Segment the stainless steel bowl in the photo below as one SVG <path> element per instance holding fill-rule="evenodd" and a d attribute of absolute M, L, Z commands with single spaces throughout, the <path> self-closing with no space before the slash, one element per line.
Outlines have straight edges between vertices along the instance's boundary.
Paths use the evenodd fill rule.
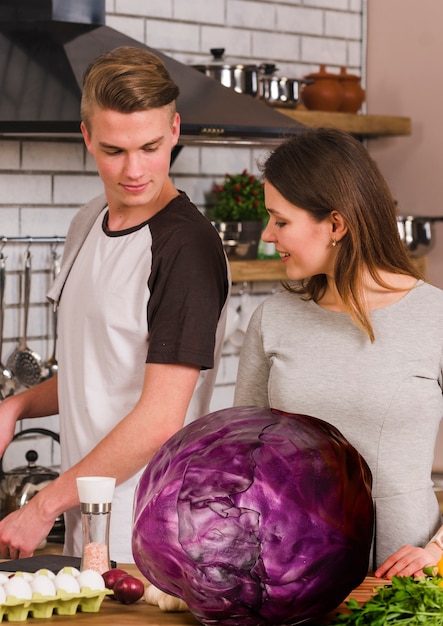
<path fill-rule="evenodd" d="M 423 256 L 431 251 L 435 244 L 433 224 L 438 221 L 443 221 L 443 217 L 406 216 L 397 216 L 397 223 L 400 236 L 411 256 L 418 257 Z"/>

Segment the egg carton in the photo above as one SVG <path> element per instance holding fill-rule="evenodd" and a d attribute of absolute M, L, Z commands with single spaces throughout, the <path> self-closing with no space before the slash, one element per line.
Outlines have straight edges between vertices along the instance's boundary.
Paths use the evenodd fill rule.
<path fill-rule="evenodd" d="M 10 622 L 19 622 L 26 621 L 29 617 L 38 618 L 50 618 L 54 613 L 58 615 L 69 616 L 75 615 L 78 611 L 88 613 L 98 612 L 105 596 L 113 594 L 113 591 L 108 589 L 100 591 L 83 588 L 79 594 L 68 593 L 58 589 L 56 597 L 43 596 L 37 593 L 34 594 L 32 600 L 23 600 L 9 596 L 3 604 L 0 604 L 0 622 L 4 619 Z"/>

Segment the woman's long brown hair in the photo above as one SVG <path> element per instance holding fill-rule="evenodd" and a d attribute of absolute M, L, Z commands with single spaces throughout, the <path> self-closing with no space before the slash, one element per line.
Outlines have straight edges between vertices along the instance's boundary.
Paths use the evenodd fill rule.
<path fill-rule="evenodd" d="M 335 281 L 338 292 L 355 323 L 374 341 L 374 334 L 369 312 L 364 298 L 363 279 L 367 271 L 381 287 L 393 289 L 383 281 L 379 272 L 383 270 L 393 273 L 409 275 L 418 279 L 425 278 L 413 263 L 399 235 L 395 202 L 385 180 L 364 146 L 355 138 L 340 130 L 319 128 L 303 131 L 282 143 L 273 151 L 261 167 L 264 178 L 290 203 L 309 212 L 314 219 L 320 222 L 329 217 L 332 211 L 337 211 L 342 215 L 347 227 L 347 233 L 340 241 L 335 267 Z M 305 294 L 306 298 L 318 301 L 324 293 L 327 285 L 326 276 L 322 274 L 306 278 L 297 285 L 284 284 L 287 289 Z"/>

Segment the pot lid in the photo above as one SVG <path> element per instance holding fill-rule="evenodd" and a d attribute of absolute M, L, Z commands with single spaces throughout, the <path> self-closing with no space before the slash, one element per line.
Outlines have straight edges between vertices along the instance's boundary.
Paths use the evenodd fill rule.
<path fill-rule="evenodd" d="M 29 450 L 25 455 L 28 462 L 27 466 L 20 466 L 3 473 L 0 483 L 0 497 L 6 497 L 11 496 L 20 498 L 20 506 L 26 503 L 35 492 L 40 489 L 59 476 L 57 472 L 48 468 L 37 465 L 38 453 L 34 450 Z"/>
<path fill-rule="evenodd" d="M 225 48 L 211 48 L 210 51 L 212 56 L 208 61 L 198 64 L 193 64 L 192 67 L 201 71 L 216 69 L 232 69 L 253 70 L 258 71 L 263 67 L 256 64 L 245 63 L 225 56 Z"/>
<path fill-rule="evenodd" d="M 266 77 L 270 77 L 273 76 L 278 69 L 274 63 L 270 63 L 264 62 L 261 66 L 263 73 Z"/>
<path fill-rule="evenodd" d="M 340 74 L 339 72 L 338 78 L 341 80 L 345 79 L 346 80 L 351 80 L 360 81 L 361 77 L 355 74 L 349 73 L 347 72 L 347 68 L 343 66 L 340 69 Z"/>
<path fill-rule="evenodd" d="M 320 65 L 319 70 L 318 72 L 311 73 L 305 76 L 305 78 L 310 79 L 320 79 L 325 78 L 334 79 L 338 79 L 339 75 L 331 72 L 328 72 L 325 65 Z"/>
<path fill-rule="evenodd" d="M 3 473 L 6 476 L 21 476 L 26 477 L 32 475 L 44 476 L 56 478 L 59 474 L 55 471 L 43 466 L 37 465 L 38 453 L 34 450 L 30 450 L 26 453 L 25 457 L 28 462 L 27 465 L 17 467 Z"/>

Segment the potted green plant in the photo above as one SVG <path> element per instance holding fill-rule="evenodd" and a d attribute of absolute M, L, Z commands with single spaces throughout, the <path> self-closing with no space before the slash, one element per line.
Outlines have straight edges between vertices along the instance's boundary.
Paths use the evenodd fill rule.
<path fill-rule="evenodd" d="M 239 174 L 226 174 L 223 183 L 214 183 L 211 193 L 207 214 L 218 231 L 223 241 L 225 250 L 230 258 L 245 259 L 252 259 L 257 258 L 258 246 L 265 221 L 268 215 L 265 207 L 263 184 L 259 178 L 245 169 Z"/>

